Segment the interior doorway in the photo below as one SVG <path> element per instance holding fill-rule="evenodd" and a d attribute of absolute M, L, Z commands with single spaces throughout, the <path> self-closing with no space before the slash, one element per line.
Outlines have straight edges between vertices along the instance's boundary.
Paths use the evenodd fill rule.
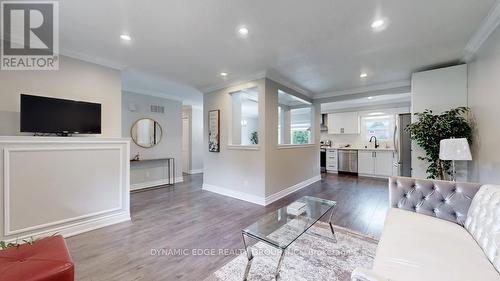
<path fill-rule="evenodd" d="M 188 114 L 183 114 L 182 123 L 182 172 L 185 173 L 189 174 L 190 172 L 191 146 L 191 138 L 190 119 Z"/>

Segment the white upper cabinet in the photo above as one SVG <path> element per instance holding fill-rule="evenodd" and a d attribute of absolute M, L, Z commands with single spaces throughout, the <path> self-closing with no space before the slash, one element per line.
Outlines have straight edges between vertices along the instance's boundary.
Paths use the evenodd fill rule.
<path fill-rule="evenodd" d="M 338 113 L 328 114 L 328 134 L 360 134 L 360 120 L 358 112 L 347 112 L 345 113 Z"/>

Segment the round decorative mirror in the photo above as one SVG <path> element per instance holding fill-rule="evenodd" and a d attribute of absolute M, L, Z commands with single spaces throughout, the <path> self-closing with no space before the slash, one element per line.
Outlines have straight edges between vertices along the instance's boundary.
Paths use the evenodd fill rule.
<path fill-rule="evenodd" d="M 146 148 L 150 148 L 156 145 L 161 142 L 163 131 L 162 133 L 162 128 L 158 122 L 152 119 L 148 118 L 144 118 L 136 121 L 133 125 L 131 129 L 131 136 L 134 143 L 141 147 Z"/>

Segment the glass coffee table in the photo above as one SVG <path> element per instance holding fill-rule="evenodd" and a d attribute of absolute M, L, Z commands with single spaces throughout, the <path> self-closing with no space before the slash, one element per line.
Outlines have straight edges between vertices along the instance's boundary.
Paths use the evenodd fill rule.
<path fill-rule="evenodd" d="M 305 212 L 299 215 L 291 214 L 287 212 L 288 205 L 260 218 L 257 222 L 242 230 L 242 237 L 248 260 L 247 266 L 245 271 L 244 280 L 246 280 L 250 269 L 253 257 L 251 250 L 247 245 L 246 238 L 251 238 L 265 243 L 282 251 L 276 268 L 275 277 L 278 278 L 281 265 L 286 249 L 320 219 L 330 212 L 328 223 L 334 240 L 336 242 L 335 233 L 331 222 L 336 202 L 315 197 L 305 196 L 295 202 L 305 203 Z M 309 234 L 317 235 L 314 232 Z"/>

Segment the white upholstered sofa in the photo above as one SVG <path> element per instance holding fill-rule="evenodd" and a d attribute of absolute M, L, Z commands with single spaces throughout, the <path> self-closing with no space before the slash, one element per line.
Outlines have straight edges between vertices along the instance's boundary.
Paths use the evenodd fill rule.
<path fill-rule="evenodd" d="M 384 280 L 403 281 L 423 280 L 428 281 L 436 280 L 465 281 L 500 281 L 500 201 L 500 186 L 405 178 L 401 177 L 394 177 L 389 179 L 390 207 L 388 212 L 372 269 L 356 268 L 352 274 L 352 280 L 361 281 L 380 281 Z"/>

